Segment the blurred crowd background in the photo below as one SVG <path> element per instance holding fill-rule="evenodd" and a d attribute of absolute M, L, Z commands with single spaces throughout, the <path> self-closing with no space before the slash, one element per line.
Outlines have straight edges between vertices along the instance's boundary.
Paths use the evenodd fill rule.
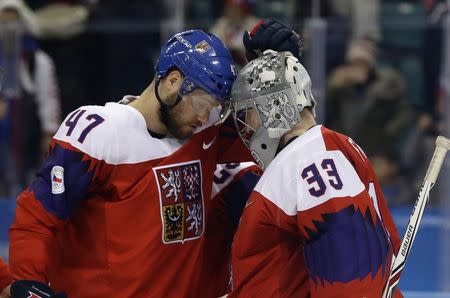
<path fill-rule="evenodd" d="M 14 198 L 29 182 L 60 122 L 69 112 L 82 105 L 102 105 L 108 101 L 117 101 L 125 94 L 139 94 L 152 79 L 160 47 L 173 33 L 190 28 L 203 29 L 217 34 L 231 50 L 237 65 L 246 64 L 242 41 L 243 30 L 250 30 L 260 17 L 274 17 L 293 28 L 304 37 L 304 52 L 302 62 L 311 74 L 314 94 L 318 100 L 318 118 L 327 126 L 351 136 L 366 152 L 372 161 L 390 206 L 405 206 L 412 208 L 434 147 L 434 139 L 439 133 L 450 137 L 450 1 L 426 0 L 253 0 L 38 0 L 0 0 L 0 65 L 5 71 L 4 85 L 0 95 L 0 198 Z M 429 203 L 440 210 L 449 210 L 450 178 L 447 162 Z"/>

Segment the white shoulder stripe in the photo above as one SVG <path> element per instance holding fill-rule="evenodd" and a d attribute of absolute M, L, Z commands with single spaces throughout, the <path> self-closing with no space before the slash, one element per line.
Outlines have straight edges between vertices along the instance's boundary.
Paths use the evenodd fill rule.
<path fill-rule="evenodd" d="M 144 118 L 139 112 L 130 106 L 114 103 L 108 103 L 104 106 L 87 106 L 81 107 L 67 116 L 59 128 L 54 138 L 69 143 L 76 148 L 94 158 L 105 161 L 110 164 L 125 164 L 142 162 L 159 158 L 169 155 L 179 148 L 181 145 L 173 139 L 157 139 L 150 136 L 147 130 Z"/>
<path fill-rule="evenodd" d="M 321 132 L 321 126 L 315 126 L 290 144 L 273 160 L 254 189 L 274 203 L 288 215 L 293 216 L 299 211 L 308 210 L 329 200 L 335 198 L 350 196 L 355 196 L 365 189 L 364 185 L 351 164 L 341 151 L 327 151 Z"/>
<path fill-rule="evenodd" d="M 300 185 L 301 192 L 298 197 L 297 202 L 297 211 L 304 211 L 312 208 L 334 198 L 349 197 L 354 197 L 360 193 L 365 189 L 364 185 L 357 174 L 354 168 L 341 151 L 324 151 L 317 154 L 314 160 L 300 168 Z"/>

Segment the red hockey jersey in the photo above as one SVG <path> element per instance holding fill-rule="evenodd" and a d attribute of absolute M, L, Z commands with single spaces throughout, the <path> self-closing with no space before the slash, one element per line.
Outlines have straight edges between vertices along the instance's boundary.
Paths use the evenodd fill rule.
<path fill-rule="evenodd" d="M 215 243 L 207 239 L 221 232 L 222 224 L 209 224 L 215 220 L 217 205 L 212 203 L 212 186 L 216 164 L 251 159 L 241 140 L 228 134 L 222 126 L 210 126 L 197 133 L 185 143 L 169 138 L 158 139 L 149 136 L 143 116 L 131 106 L 108 102 L 105 106 L 85 106 L 69 114 L 56 134 L 49 154 L 31 185 L 19 197 L 15 220 L 10 231 L 10 262 L 12 275 L 18 279 L 31 279 L 50 283 L 56 291 L 64 291 L 71 297 L 200 297 L 217 297 L 223 289 L 223 275 L 213 273 L 212 260 L 223 257 L 220 250 L 213 251 Z"/>
<path fill-rule="evenodd" d="M 361 149 L 348 137 L 317 125 L 287 145 L 273 160 L 256 186 L 247 203 L 233 243 L 232 258 L 233 297 L 380 297 L 386 281 L 394 252 L 398 251 L 400 243 L 399 236 L 370 163 Z"/>

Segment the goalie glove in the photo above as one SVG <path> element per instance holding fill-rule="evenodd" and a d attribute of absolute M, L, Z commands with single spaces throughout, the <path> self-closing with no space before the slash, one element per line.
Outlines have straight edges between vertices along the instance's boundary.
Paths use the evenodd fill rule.
<path fill-rule="evenodd" d="M 245 31 L 243 37 L 243 41 L 246 51 L 246 56 L 249 61 L 261 56 L 264 51 L 270 49 L 280 52 L 285 51 L 290 51 L 298 60 L 301 56 L 303 51 L 303 40 L 299 34 L 298 34 L 290 28 L 272 18 L 260 20 L 253 28 L 250 32 Z"/>
<path fill-rule="evenodd" d="M 67 298 L 67 295 L 64 293 L 56 293 L 48 286 L 42 283 L 37 281 L 27 280 L 19 280 L 12 283 L 10 291 L 11 291 L 11 298 Z"/>

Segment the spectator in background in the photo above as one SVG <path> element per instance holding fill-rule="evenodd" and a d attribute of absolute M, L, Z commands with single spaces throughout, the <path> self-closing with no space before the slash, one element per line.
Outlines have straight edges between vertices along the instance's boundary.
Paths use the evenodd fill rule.
<path fill-rule="evenodd" d="M 258 22 L 257 18 L 253 15 L 252 2 L 251 0 L 226 0 L 223 14 L 212 27 L 210 31 L 219 37 L 225 44 L 230 51 L 233 58 L 236 64 L 241 67 L 246 64 L 245 49 L 241 39 L 244 31 L 249 30 Z"/>
<path fill-rule="evenodd" d="M 125 92 L 135 93 L 141 90 L 142 86 L 147 83 L 142 75 L 148 72 L 148 65 L 153 64 L 159 53 L 160 33 L 161 29 L 167 16 L 162 0 L 110 0 L 106 1 L 96 0 L 28 0 L 33 7 L 42 27 L 41 47 L 52 57 L 55 62 L 62 100 L 61 105 L 62 116 L 66 115 L 81 105 L 96 104 L 102 105 L 107 101 L 120 96 Z M 139 50 L 134 52 L 128 52 L 130 45 Z"/>
<path fill-rule="evenodd" d="M 92 18 L 93 13 L 96 9 L 96 5 L 95 1 L 72 0 L 33 0 L 29 3 L 34 6 L 36 18 L 38 19 L 41 28 L 40 45 L 43 50 L 51 56 L 56 66 L 56 72 L 59 84 L 60 96 L 64 99 L 61 103 L 61 115 L 65 115 L 79 105 L 96 102 L 91 98 L 102 98 L 97 90 L 102 90 L 106 89 L 101 79 L 95 79 L 97 86 L 90 86 L 87 82 L 93 81 L 93 78 L 100 78 L 104 77 L 101 57 L 98 53 L 103 52 L 104 57 L 105 53 L 103 39 L 96 34 L 95 38 L 91 39 L 87 37 L 86 30 L 88 23 Z M 96 65 L 90 68 L 89 65 Z M 95 46 L 93 40 L 96 40 Z"/>
<path fill-rule="evenodd" d="M 437 106 L 430 107 L 431 113 L 422 111 L 417 120 L 415 125 L 406 139 L 404 149 L 401 158 L 401 162 L 403 169 L 403 176 L 407 178 L 409 182 L 409 188 L 417 194 L 422 186 L 423 179 L 425 175 L 432 155 L 435 148 L 435 140 L 438 135 L 443 134 L 445 135 L 445 131 L 443 119 L 444 113 L 442 105 L 444 98 L 440 97 L 438 98 Z M 429 202 L 432 204 L 438 204 L 440 203 L 438 198 L 443 196 L 437 196 L 437 198 Z M 408 202 L 413 204 L 415 196 L 411 195 Z M 437 193 L 439 193 L 439 188 L 442 186 L 438 184 L 434 187 L 438 187 Z"/>
<path fill-rule="evenodd" d="M 349 135 L 357 141 L 366 151 L 369 156 L 377 153 L 377 148 L 383 148 L 389 146 L 399 153 L 403 141 L 402 137 L 414 117 L 413 109 L 406 100 L 406 84 L 403 79 L 395 70 L 388 68 L 380 68 L 376 66 L 376 44 L 370 39 L 359 39 L 351 43 L 348 49 L 346 57 L 346 64 L 339 67 L 329 77 L 327 89 L 327 123 L 329 127 Z"/>
<path fill-rule="evenodd" d="M 379 179 L 379 181 L 384 197 L 389 202 L 389 206 L 393 206 L 409 204 L 416 198 L 416 193 L 413 192 L 414 189 L 407 176 L 403 174 L 403 168 L 401 160 L 398 153 L 386 146 L 370 157 L 376 175 Z"/>
<path fill-rule="evenodd" d="M 34 37 L 39 34 L 39 28 L 32 13 L 21 0 L 0 0 L 0 64 L 5 68 L 4 89 L 0 95 L 1 106 L 0 123 L 2 149 L 1 156 L 4 161 L 14 161 L 15 165 L 8 165 L 3 161 L 1 173 L 12 173 L 16 170 L 16 177 L 9 176 L 4 184 L 8 187 L 16 186 L 23 187 L 28 181 L 48 145 L 49 141 L 59 126 L 60 116 L 59 108 L 60 104 L 53 62 L 51 58 L 40 49 Z M 6 195 L 14 195 L 13 190 L 5 189 Z"/>
<path fill-rule="evenodd" d="M 427 0 L 429 1 L 424 1 L 424 5 L 427 16 L 427 20 L 424 35 L 424 39 L 422 51 L 422 61 L 426 61 L 423 65 L 424 94 L 422 110 L 429 114 L 434 114 L 436 105 L 438 104 L 441 89 L 445 83 L 441 85 L 440 76 L 446 72 L 446 64 L 449 60 L 448 56 L 450 55 L 448 45 L 446 45 L 445 34 L 449 27 L 447 23 L 450 7 L 450 1 Z M 441 81 L 450 84 L 450 77 L 447 77 L 447 80 Z M 425 115 L 420 117 L 424 120 Z"/>
<path fill-rule="evenodd" d="M 296 5 L 296 17 L 294 21 L 301 23 L 309 19 L 314 16 L 319 16 L 327 21 L 326 39 L 326 71 L 329 73 L 338 66 L 344 63 L 347 45 L 351 39 L 368 38 L 376 41 L 380 40 L 379 7 L 379 0 L 321 0 L 318 6 L 319 1 L 313 0 L 303 0 L 301 1 L 295 1 Z M 310 39 L 314 38 L 308 30 L 308 27 L 304 27 L 303 32 L 305 39 L 305 47 L 306 57 L 308 57 Z"/>
<path fill-rule="evenodd" d="M 348 134 L 364 147 L 369 158 L 372 162 L 376 173 L 380 180 L 380 184 L 387 200 L 392 204 L 399 204 L 407 202 L 412 197 L 407 177 L 400 175 L 405 168 L 400 157 L 404 149 L 406 137 L 410 132 L 410 126 L 414 119 L 414 110 L 409 104 L 406 97 L 406 84 L 403 78 L 394 69 L 376 67 L 376 43 L 368 39 L 360 39 L 352 42 L 348 49 L 346 57 L 346 64 L 337 68 L 331 75 L 328 81 L 327 92 L 327 122 L 329 127 Z"/>

